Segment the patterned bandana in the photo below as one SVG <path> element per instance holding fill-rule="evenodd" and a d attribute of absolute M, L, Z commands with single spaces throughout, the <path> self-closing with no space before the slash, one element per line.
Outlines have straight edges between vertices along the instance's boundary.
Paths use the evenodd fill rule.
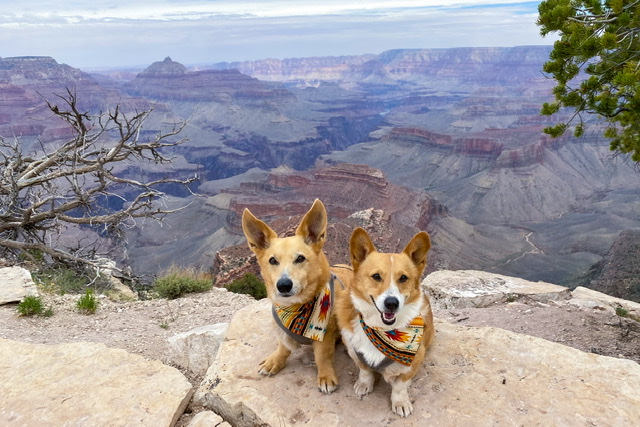
<path fill-rule="evenodd" d="M 333 304 L 333 275 L 330 280 L 315 298 L 305 303 L 292 305 L 273 305 L 273 315 L 278 325 L 282 328 L 294 339 L 298 342 L 304 344 L 309 344 L 313 340 L 318 341 L 322 341 L 327 330 L 327 326 L 329 322 L 331 309 Z"/>
<path fill-rule="evenodd" d="M 382 328 L 366 326 L 361 316 L 360 323 L 365 333 L 373 345 L 389 359 L 407 366 L 411 364 L 420 346 L 424 330 L 424 322 L 421 316 L 417 316 L 405 327 L 400 329 L 386 330 Z"/>

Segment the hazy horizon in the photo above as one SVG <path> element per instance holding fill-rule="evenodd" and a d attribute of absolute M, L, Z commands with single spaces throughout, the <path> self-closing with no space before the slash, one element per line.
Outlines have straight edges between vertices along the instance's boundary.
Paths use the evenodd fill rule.
<path fill-rule="evenodd" d="M 52 6 L 50 1 L 38 0 L 27 2 L 6 0 L 0 15 L 0 57 L 29 56 L 50 56 L 60 63 L 83 69 L 136 68 L 147 66 L 168 56 L 180 63 L 191 65 L 266 59 L 377 54 L 390 49 L 418 49 L 464 47 L 507 47 L 523 45 L 550 45 L 554 39 L 541 37 L 536 23 L 538 2 L 510 0 L 497 0 L 489 4 L 479 0 L 438 0 L 429 2 L 412 0 L 372 0 L 366 3 L 331 0 L 300 3 L 292 0 L 271 0 L 242 3 L 225 0 L 174 0 L 126 2 L 122 0 L 111 0 L 99 5 L 83 0 L 73 0 Z"/>

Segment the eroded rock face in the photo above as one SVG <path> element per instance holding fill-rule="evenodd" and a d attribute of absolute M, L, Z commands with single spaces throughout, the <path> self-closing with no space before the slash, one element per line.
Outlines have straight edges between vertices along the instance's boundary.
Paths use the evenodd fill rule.
<path fill-rule="evenodd" d="M 14 266 L 10 267 L 0 268 L 0 305 L 20 301 L 27 295 L 32 295 L 37 296 L 38 292 L 35 284 L 32 279 L 30 272 L 22 267 Z"/>
<path fill-rule="evenodd" d="M 257 373 L 258 363 L 275 348 L 269 300 L 262 300 L 239 311 L 233 319 L 217 360 L 194 397 L 195 401 L 212 409 L 232 424 L 237 426 L 310 424 L 317 425 L 391 425 L 404 426 L 449 425 L 472 426 L 484 424 L 527 425 L 627 425 L 640 418 L 640 366 L 635 362 L 590 354 L 552 342 L 495 328 L 472 328 L 436 321 L 436 338 L 424 364 L 409 389 L 415 412 L 407 418 L 399 418 L 390 411 L 390 387 L 383 381 L 378 381 L 375 390 L 359 401 L 352 390 L 358 371 L 340 344 L 336 353 L 336 365 L 341 384 L 339 389 L 331 395 L 324 395 L 317 390 L 311 349 L 304 346 L 293 353 L 284 369 L 274 377 L 264 377 Z"/>
<path fill-rule="evenodd" d="M 27 425 L 76 426 L 99 425 L 119 426 L 132 425 L 165 426 L 173 425 L 184 410 L 191 396 L 192 385 L 180 372 L 157 361 L 149 361 L 120 349 L 111 349 L 102 344 L 92 343 L 73 343 L 53 345 L 29 344 L 0 338 L 0 425 Z"/>
<path fill-rule="evenodd" d="M 168 58 L 163 61 L 155 62 L 137 76 L 128 86 L 128 90 L 134 95 L 166 100 L 171 99 L 175 100 L 228 102 L 235 98 L 249 100 L 257 98 L 272 100 L 281 100 L 293 97 L 289 92 L 281 88 L 274 89 L 266 86 L 256 79 L 243 74 L 236 70 L 211 70 L 191 72 L 183 65 Z"/>
<path fill-rule="evenodd" d="M 592 267 L 590 273 L 591 278 L 589 282 L 586 286 L 613 296 L 630 300 L 640 303 L 640 266 L 636 261 L 640 253 L 640 231 L 636 230 L 624 230 L 618 236 L 604 258 Z"/>
<path fill-rule="evenodd" d="M 514 277 L 500 275 L 487 272 L 470 270 L 463 270 L 453 271 L 444 270 L 431 273 L 422 281 L 422 287 L 427 294 L 441 303 L 449 306 L 462 308 L 469 307 L 486 307 L 492 304 L 505 302 L 522 298 L 529 298 L 537 301 L 564 300 L 570 298 L 571 293 L 568 288 L 545 282 L 534 282 Z"/>

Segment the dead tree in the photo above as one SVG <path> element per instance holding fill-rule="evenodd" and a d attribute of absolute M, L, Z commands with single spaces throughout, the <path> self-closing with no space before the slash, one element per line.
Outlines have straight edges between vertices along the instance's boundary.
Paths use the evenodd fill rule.
<path fill-rule="evenodd" d="M 98 242 L 66 247 L 58 245 L 59 237 L 71 228 L 92 228 L 102 236 L 121 237 L 127 227 L 135 227 L 143 219 L 151 218 L 161 222 L 166 215 L 176 211 L 163 206 L 164 192 L 157 188 L 165 184 L 179 184 L 187 186 L 197 178 L 181 179 L 170 177 L 172 171 L 168 170 L 166 176 L 151 181 L 138 178 L 130 172 L 131 168 L 145 163 L 168 164 L 172 159 L 165 153 L 186 140 L 176 136 L 183 130 L 185 123 L 173 126 L 170 130 L 148 137 L 143 137 L 142 127 L 153 109 L 124 113 L 119 106 L 96 115 L 81 111 L 78 106 L 76 93 L 68 89 L 66 95 L 59 97 L 59 105 L 46 101 L 51 112 L 70 126 L 74 136 L 65 142 L 56 144 L 40 141 L 33 153 L 23 153 L 20 140 L 14 137 L 10 142 L 0 137 L 0 256 L 10 259 L 17 256 L 30 257 L 35 253 L 45 254 L 54 260 L 70 263 L 95 265 L 95 257 L 99 252 Z M 122 194 L 128 194 L 131 200 L 123 200 L 121 209 L 107 209 L 104 201 L 111 197 L 123 198 Z"/>

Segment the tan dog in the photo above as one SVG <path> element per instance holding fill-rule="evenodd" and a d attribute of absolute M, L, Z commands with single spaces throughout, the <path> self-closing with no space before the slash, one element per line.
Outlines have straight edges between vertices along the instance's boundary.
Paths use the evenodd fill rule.
<path fill-rule="evenodd" d="M 267 225 L 252 215 L 248 208 L 243 211 L 242 226 L 250 248 L 256 255 L 267 290 L 268 296 L 272 300 L 274 319 L 278 327 L 278 348 L 260 364 L 259 373 L 266 375 L 274 375 L 283 368 L 291 352 L 301 344 L 312 344 L 318 372 L 317 380 L 320 390 L 325 393 L 331 393 L 338 387 L 338 381 L 333 364 L 333 358 L 338 331 L 337 324 L 333 315 L 333 281 L 328 261 L 322 250 L 325 241 L 327 222 L 327 216 L 325 208 L 321 201 L 316 199 L 312 207 L 305 215 L 293 236 L 281 238 Z"/>
<path fill-rule="evenodd" d="M 379 372 L 392 387 L 391 402 L 393 412 L 401 416 L 408 416 L 413 410 L 408 391 L 410 380 L 414 377 L 423 361 L 434 334 L 433 317 L 428 297 L 420 290 L 420 279 L 425 266 L 430 243 L 429 235 L 425 232 L 417 233 L 403 251 L 397 254 L 378 253 L 365 229 L 357 228 L 350 238 L 350 251 L 353 268 L 352 275 L 336 270 L 341 280 L 346 283 L 346 292 L 339 292 L 336 304 L 336 314 L 342 338 L 350 356 L 359 367 L 359 377 L 353 388 L 360 399 L 373 390 L 375 373 Z"/>

